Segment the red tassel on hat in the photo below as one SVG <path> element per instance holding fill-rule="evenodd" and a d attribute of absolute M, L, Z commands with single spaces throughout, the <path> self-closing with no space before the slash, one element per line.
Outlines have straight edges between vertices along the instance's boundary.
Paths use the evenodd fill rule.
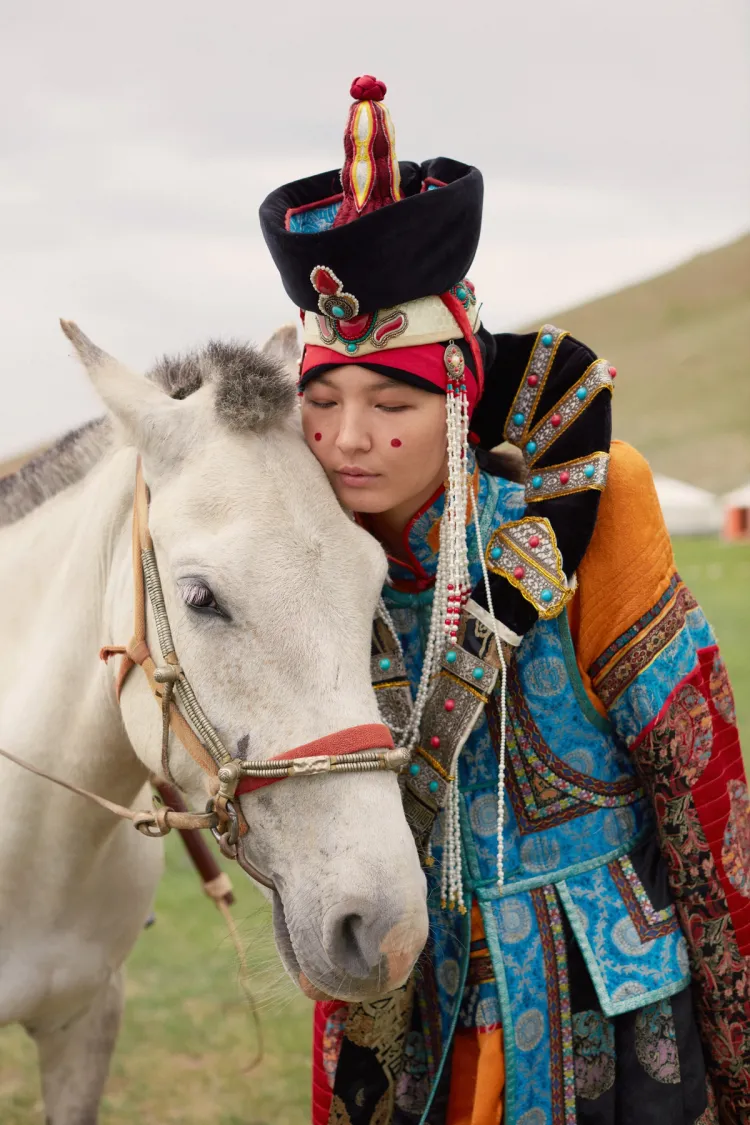
<path fill-rule="evenodd" d="M 343 201 L 333 224 L 338 227 L 402 199 L 399 169 L 395 151 L 395 134 L 389 112 L 382 102 L 388 88 L 371 74 L 354 79 L 350 92 L 355 101 L 350 110 L 344 137 L 345 161 L 341 174 L 343 193 Z"/>

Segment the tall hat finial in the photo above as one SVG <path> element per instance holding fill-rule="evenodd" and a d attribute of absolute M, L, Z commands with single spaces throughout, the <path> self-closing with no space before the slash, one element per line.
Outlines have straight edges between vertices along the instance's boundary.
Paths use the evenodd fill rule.
<path fill-rule="evenodd" d="M 356 100 L 350 109 L 344 138 L 345 160 L 341 175 L 343 200 L 334 223 L 336 227 L 342 226 L 364 215 L 378 210 L 403 198 L 399 168 L 395 150 L 395 134 L 390 114 L 383 102 L 387 89 L 385 84 L 369 74 L 354 79 L 349 93 Z"/>

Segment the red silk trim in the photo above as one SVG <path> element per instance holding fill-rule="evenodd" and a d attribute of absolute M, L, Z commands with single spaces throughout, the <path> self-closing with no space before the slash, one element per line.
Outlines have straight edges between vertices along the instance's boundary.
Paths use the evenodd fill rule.
<path fill-rule="evenodd" d="M 339 193 L 317 201 L 301 205 L 297 207 L 288 208 L 285 215 L 285 228 L 288 232 L 290 228 L 290 220 L 292 216 L 298 214 L 313 210 L 339 202 L 343 199 L 343 193 Z"/>
<path fill-rule="evenodd" d="M 334 732 L 321 738 L 299 746 L 274 757 L 269 761 L 287 761 L 302 757 L 321 757 L 326 756 L 337 757 L 366 750 L 379 749 L 392 749 L 394 745 L 390 731 L 384 724 L 372 723 L 357 726 Z M 256 790 L 284 779 L 283 777 L 275 778 L 262 778 L 246 777 L 241 779 L 235 792 L 239 795 Z"/>
<path fill-rule="evenodd" d="M 390 349 L 381 353 L 369 353 L 362 357 L 346 355 L 320 345 L 306 345 L 300 372 L 300 379 L 311 369 L 322 364 L 355 365 L 367 368 L 373 365 L 410 373 L 446 392 L 449 379 L 444 360 L 445 348 L 442 344 L 427 344 L 414 346 Z M 466 367 L 464 373 L 464 383 L 466 387 L 470 414 L 480 398 L 478 381 L 471 369 Z M 481 373 L 481 354 L 477 347 L 471 351 L 476 365 L 478 360 Z M 463 313 L 463 306 L 457 302 Z"/>
<path fill-rule="evenodd" d="M 343 1001 L 333 1001 L 315 1002 L 313 1021 L 312 1068 L 312 1125 L 328 1125 L 333 1093 L 324 1064 L 323 1056 L 325 1031 L 328 1019 L 341 1008 L 347 1006 Z"/>

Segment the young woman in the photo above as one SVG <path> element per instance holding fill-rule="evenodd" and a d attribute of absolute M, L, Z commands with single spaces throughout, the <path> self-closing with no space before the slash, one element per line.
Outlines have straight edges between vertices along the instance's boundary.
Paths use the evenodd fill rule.
<path fill-rule="evenodd" d="M 288 293 L 303 312 L 305 346 L 299 381 L 305 436 L 341 501 L 385 546 L 391 565 L 373 633 L 372 673 L 383 716 L 413 757 L 403 788 L 405 809 L 426 867 L 431 918 L 429 946 L 407 986 L 372 1004 L 317 1004 L 312 1112 L 316 1125 L 439 1125 L 686 1125 L 750 1121 L 750 814 L 730 686 L 710 626 L 677 573 L 648 465 L 633 448 L 610 440 L 610 397 L 616 370 L 550 324 L 534 336 L 492 335 L 481 325 L 476 294 L 466 276 L 476 251 L 481 217 L 481 178 L 477 170 L 447 159 L 398 165 L 382 84 L 367 75 L 353 84 L 342 175 L 327 173 L 280 188 L 260 208 L 263 231 Z M 520 473 L 486 451 L 504 440 L 519 449 Z"/>

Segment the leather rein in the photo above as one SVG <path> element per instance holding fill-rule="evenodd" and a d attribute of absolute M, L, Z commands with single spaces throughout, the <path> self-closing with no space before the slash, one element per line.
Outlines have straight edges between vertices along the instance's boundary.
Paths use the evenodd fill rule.
<path fill-rule="evenodd" d="M 409 763 L 409 752 L 395 747 L 388 727 L 380 723 L 365 724 L 338 731 L 266 760 L 234 760 L 203 711 L 180 664 L 172 636 L 148 520 L 149 496 L 139 455 L 137 461 L 132 526 L 134 597 L 134 634 L 127 646 L 104 645 L 99 654 L 105 662 L 114 654 L 122 657 L 116 680 L 116 695 L 119 703 L 124 680 L 135 666 L 142 668 L 162 715 L 162 774 L 174 784 L 169 767 L 169 735 L 173 734 L 203 771 L 210 775 L 215 792 L 203 813 L 176 811 L 163 804 L 144 812 L 126 808 L 45 772 L 0 748 L 0 755 L 33 773 L 89 799 L 124 819 L 130 819 L 142 834 L 159 837 L 173 829 L 210 829 L 225 857 L 235 859 L 253 879 L 274 890 L 274 884 L 250 864 L 238 842 L 248 827 L 234 798 L 284 779 L 324 774 L 382 771 L 401 772 Z M 151 604 L 158 639 L 159 661 L 155 661 L 147 640 L 147 603 Z"/>

